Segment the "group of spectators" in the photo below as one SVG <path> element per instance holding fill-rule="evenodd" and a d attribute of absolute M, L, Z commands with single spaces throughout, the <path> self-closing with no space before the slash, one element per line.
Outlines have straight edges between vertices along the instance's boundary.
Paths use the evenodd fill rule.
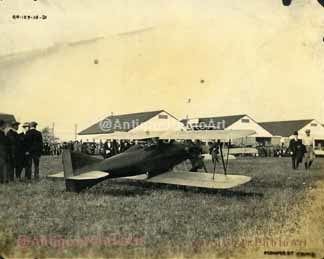
<path fill-rule="evenodd" d="M 265 146 L 267 145 L 261 144 L 257 145 L 256 148 L 258 151 L 258 155 L 261 157 L 286 157 L 290 156 L 289 152 L 288 147 L 287 148 L 283 142 L 281 145 L 271 145 Z"/>
<path fill-rule="evenodd" d="M 43 147 L 42 153 L 43 155 L 52 156 L 57 156 L 61 155 L 63 147 L 63 145 L 62 144 L 57 142 L 53 143 L 49 142 L 44 142 Z"/>
<path fill-rule="evenodd" d="M 130 147 L 136 143 L 133 141 L 119 140 L 121 141 L 113 140 L 111 141 L 107 140 L 104 142 L 100 140 L 99 142 L 94 142 L 84 141 L 86 142 L 75 140 L 77 141 L 71 141 L 59 143 L 49 143 L 45 142 L 43 146 L 43 150 L 42 151 L 43 155 L 60 155 L 63 149 L 70 149 L 71 151 L 80 152 L 90 155 L 100 155 L 107 158 L 125 151 Z"/>
<path fill-rule="evenodd" d="M 82 141 L 72 141 L 60 143 L 55 143 L 43 142 L 42 133 L 38 131 L 36 122 L 27 122 L 22 125 L 23 132 L 18 133 L 20 123 L 16 121 L 8 122 L 0 120 L 0 183 L 4 183 L 21 179 L 23 170 L 25 170 L 25 178 L 29 180 L 32 178 L 32 166 L 34 169 L 34 178 L 39 180 L 39 163 L 41 155 L 53 155 L 60 156 L 64 148 L 72 151 L 81 152 L 90 155 L 102 155 L 105 159 L 125 151 L 136 143 L 135 141 L 117 140 L 109 140 L 96 142 Z M 293 138 L 291 139 L 288 148 L 284 144 L 274 147 L 268 147 L 261 145 L 256 147 L 260 156 L 270 156 L 277 157 L 292 156 L 292 169 L 298 169 L 299 165 L 304 159 L 305 169 L 309 169 L 315 157 L 313 149 L 313 139 L 310 135 L 310 130 L 307 130 L 305 139 L 298 139 L 298 132 L 294 132 Z M 215 146 L 211 145 L 209 150 L 210 154 L 215 153 L 215 158 L 219 152 L 219 144 L 216 142 Z"/>
<path fill-rule="evenodd" d="M 25 122 L 22 126 L 24 132 L 18 133 L 20 123 L 16 121 L 7 122 L 7 121 L 0 120 L 0 182 L 1 184 L 16 180 L 21 180 L 23 169 L 25 172 L 25 178 L 30 181 L 32 177 L 32 166 L 34 169 L 34 178 L 39 180 L 39 163 L 43 148 L 43 140 L 41 132 L 37 130 L 37 122 Z"/>

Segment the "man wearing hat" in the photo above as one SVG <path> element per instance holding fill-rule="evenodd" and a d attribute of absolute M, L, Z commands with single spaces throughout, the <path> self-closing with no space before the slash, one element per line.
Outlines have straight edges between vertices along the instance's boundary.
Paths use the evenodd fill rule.
<path fill-rule="evenodd" d="M 8 169 L 7 167 L 9 179 L 11 181 L 15 180 L 14 179 L 15 171 L 16 173 L 16 178 L 17 176 L 17 171 L 18 163 L 19 151 L 21 151 L 19 136 L 17 132 L 19 127 L 20 123 L 16 121 L 14 121 L 10 123 L 8 128 L 7 135 L 9 145 L 8 162 Z"/>
<path fill-rule="evenodd" d="M 26 154 L 27 150 L 26 139 L 25 140 L 26 135 L 30 128 L 30 124 L 29 122 L 25 122 L 22 126 L 23 130 L 23 132 L 19 133 L 19 140 L 21 144 L 21 150 L 20 155 L 21 155 L 20 159 L 21 159 L 20 163 L 20 167 L 18 168 L 17 169 L 16 173 L 21 177 L 22 170 L 25 168 L 25 178 L 28 178 L 27 175 L 28 174 L 27 169 L 27 158 L 28 156 Z"/>
<path fill-rule="evenodd" d="M 37 125 L 38 125 L 37 122 L 30 122 L 30 128 L 26 133 L 25 139 L 26 149 L 27 160 L 26 171 L 26 175 L 28 179 L 31 179 L 31 174 L 32 164 L 34 164 L 34 175 L 35 179 L 39 179 L 39 163 L 42 152 L 43 146 L 43 140 L 41 132 L 36 129 Z"/>
<path fill-rule="evenodd" d="M 298 133 L 296 130 L 293 135 L 293 137 L 290 141 L 289 146 L 290 153 L 292 158 L 292 168 L 296 170 L 298 169 L 300 163 L 302 162 L 303 156 L 305 152 L 305 148 L 303 144 L 302 143 L 301 139 L 298 139 Z"/>
<path fill-rule="evenodd" d="M 306 136 L 303 139 L 303 143 L 305 146 L 305 169 L 308 170 L 311 166 L 315 157 L 313 146 L 314 140 L 312 136 L 309 134 L 311 133 L 310 129 L 306 129 L 305 134 L 306 132 Z"/>
<path fill-rule="evenodd" d="M 0 120 L 0 184 L 7 182 L 7 169 L 8 151 L 8 140 L 5 134 L 6 123 L 2 120 Z"/>

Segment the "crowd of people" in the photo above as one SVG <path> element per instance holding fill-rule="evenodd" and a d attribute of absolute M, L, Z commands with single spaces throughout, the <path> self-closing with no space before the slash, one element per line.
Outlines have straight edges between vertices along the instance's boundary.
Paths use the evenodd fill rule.
<path fill-rule="evenodd" d="M 116 140 L 108 141 L 110 140 L 96 142 L 82 141 L 72 141 L 60 143 L 55 143 L 43 142 L 43 138 L 41 132 L 37 130 L 37 122 L 27 122 L 22 125 L 23 132 L 18 133 L 20 123 L 16 121 L 10 122 L 6 122 L 0 119 L 0 183 L 7 183 L 7 182 L 21 179 L 23 170 L 25 171 L 25 178 L 28 180 L 32 179 L 32 167 L 34 174 L 34 178 L 39 180 L 39 163 L 41 155 L 50 155 L 57 156 L 61 155 L 63 149 L 69 149 L 73 151 L 81 152 L 90 155 L 100 155 L 107 158 L 123 152 L 132 146 L 136 144 L 136 141 Z M 278 157 L 291 156 L 293 169 L 298 169 L 300 164 L 304 161 L 305 169 L 308 170 L 311 166 L 315 156 L 313 148 L 313 139 L 310 135 L 310 130 L 306 130 L 306 136 L 302 139 L 298 138 L 298 132 L 294 132 L 293 137 L 290 141 L 288 148 L 283 144 L 279 146 L 266 147 L 262 145 L 257 146 L 258 154 L 265 157 L 270 156 Z M 209 152 L 216 157 L 219 152 L 219 146 L 215 144 L 216 146 L 210 146 Z"/>
<path fill-rule="evenodd" d="M 80 140 L 81 141 L 75 140 L 77 141 L 71 141 L 59 143 L 49 143 L 45 142 L 43 146 L 43 152 L 42 150 L 43 155 L 60 155 L 63 149 L 69 149 L 72 151 L 81 152 L 90 155 L 100 155 L 106 158 L 110 157 L 117 154 L 126 151 L 130 147 L 136 143 L 133 141 L 119 140 L 121 141 L 111 140 L 113 141 L 106 140 L 104 143 L 103 141 L 95 142 L 84 141 Z"/>
<path fill-rule="evenodd" d="M 7 122 L 0 119 L 0 183 L 8 183 L 8 182 L 22 179 L 22 173 L 24 169 L 26 180 L 32 180 L 32 167 L 34 179 L 39 179 L 39 164 L 43 149 L 43 140 L 41 132 L 36 129 L 38 124 L 35 121 L 31 122 L 27 122 L 22 125 L 23 131 L 24 132 L 18 133 L 20 123 L 16 121 Z"/>
<path fill-rule="evenodd" d="M 61 143 L 57 142 L 54 143 L 48 142 L 45 141 L 43 145 L 42 155 L 53 156 L 57 156 L 61 155 L 63 147 Z"/>
<path fill-rule="evenodd" d="M 268 145 L 260 144 L 256 146 L 256 148 L 258 151 L 258 155 L 261 157 L 286 157 L 290 156 L 289 150 L 287 146 L 283 143 L 280 145 Z"/>
<path fill-rule="evenodd" d="M 119 153 L 121 153 L 128 149 L 131 146 L 135 144 L 135 141 L 129 141 L 123 140 L 117 141 L 115 140 L 111 141 L 107 140 L 104 142 L 100 140 L 99 142 L 84 141 L 72 141 L 60 143 L 44 143 L 43 152 L 44 155 L 60 155 L 65 147 L 72 151 L 76 151 L 84 153 L 90 155 L 100 155 L 106 158 L 110 157 Z M 266 145 L 261 143 L 256 146 L 258 156 L 263 157 L 299 157 L 293 161 L 300 161 L 298 165 L 300 164 L 304 157 L 308 159 L 307 169 L 311 166 L 312 160 L 313 162 L 315 156 L 313 150 L 313 139 L 310 135 L 310 130 L 307 130 L 305 138 L 299 139 L 296 131 L 294 134 L 298 140 L 298 148 L 296 149 L 294 144 L 290 141 L 289 145 L 287 147 L 283 142 L 279 145 Z M 217 144 L 214 148 L 215 143 L 208 143 L 209 149 L 218 150 L 217 155 L 219 152 L 219 148 Z M 296 162 L 294 167 L 298 167 Z M 212 153 L 210 150 L 209 152 L 211 155 Z"/>

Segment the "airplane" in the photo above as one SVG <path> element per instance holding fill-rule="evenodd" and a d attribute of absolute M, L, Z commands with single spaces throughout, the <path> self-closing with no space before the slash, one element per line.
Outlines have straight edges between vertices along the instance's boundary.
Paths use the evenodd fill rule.
<path fill-rule="evenodd" d="M 224 142 L 229 150 L 231 140 L 255 134 L 254 130 L 198 130 L 196 131 L 170 131 L 152 132 L 148 131 L 138 132 L 117 132 L 108 134 L 106 138 L 111 140 L 116 139 L 138 140 L 149 139 L 152 144 L 145 146 L 136 144 L 122 153 L 118 154 L 106 159 L 95 157 L 78 152 L 73 152 L 68 149 L 64 149 L 62 154 L 63 172 L 49 175 L 47 177 L 53 179 L 57 179 L 64 178 L 67 191 L 74 192 L 78 192 L 91 187 L 105 180 L 113 178 L 118 178 L 147 181 L 149 182 L 217 189 L 223 189 L 232 188 L 246 183 L 250 181 L 252 177 L 241 175 L 233 175 L 227 174 L 228 164 L 228 151 L 226 159 L 223 152 Z M 197 146 L 192 140 L 208 141 L 213 140 L 218 142 L 224 174 L 220 174 L 216 173 L 216 161 L 214 161 L 213 173 L 207 172 L 201 155 L 197 150 Z M 171 171 L 174 167 L 186 161 L 188 158 L 191 162 L 194 170 L 176 171 Z M 196 173 L 198 167 L 194 168 L 195 162 L 201 162 L 206 173 Z"/>

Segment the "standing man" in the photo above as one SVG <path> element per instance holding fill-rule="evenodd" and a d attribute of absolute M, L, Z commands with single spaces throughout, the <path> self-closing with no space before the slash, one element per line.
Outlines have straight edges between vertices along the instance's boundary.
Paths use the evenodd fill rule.
<path fill-rule="evenodd" d="M 115 139 L 111 142 L 111 156 L 113 156 L 119 153 L 119 145 Z"/>
<path fill-rule="evenodd" d="M 303 158 L 304 152 L 304 145 L 303 145 L 301 140 L 299 139 L 298 138 L 298 133 L 296 130 L 293 135 L 293 137 L 290 141 L 289 146 L 290 153 L 292 158 L 292 168 L 295 170 L 297 170 L 299 166 L 299 163 L 301 163 Z"/>
<path fill-rule="evenodd" d="M 8 142 L 7 138 L 5 134 L 6 123 L 2 120 L 0 120 L 0 184 L 7 182 L 7 169 L 8 149 Z"/>
<path fill-rule="evenodd" d="M 27 150 L 26 154 L 27 156 L 27 163 L 26 174 L 28 179 L 31 179 L 31 174 L 32 164 L 34 164 L 34 177 L 35 179 L 39 179 L 39 166 L 40 158 L 42 154 L 43 144 L 43 140 L 41 132 L 36 129 L 37 125 L 38 125 L 37 122 L 31 122 L 30 125 L 30 130 L 28 130 L 25 137 L 25 141 Z"/>
<path fill-rule="evenodd" d="M 305 131 L 306 135 L 303 139 L 303 143 L 305 146 L 305 165 L 305 169 L 308 170 L 311 166 L 315 157 L 314 151 L 313 147 L 314 141 L 313 137 L 309 134 L 311 133 L 310 129 L 308 129 Z"/>
<path fill-rule="evenodd" d="M 195 140 L 194 144 L 192 141 L 187 142 L 190 144 L 189 151 L 190 149 L 190 157 L 189 159 L 191 163 L 192 167 L 190 170 L 190 172 L 198 172 L 198 169 L 204 168 L 205 169 L 204 166 L 202 152 L 203 152 L 202 148 L 201 143 L 199 140 Z M 208 172 L 207 171 L 207 170 L 204 171 Z"/>
<path fill-rule="evenodd" d="M 20 163 L 19 159 L 21 151 L 21 145 L 18 133 L 17 133 L 20 123 L 16 121 L 13 121 L 10 126 L 7 132 L 7 136 L 9 145 L 8 167 L 7 167 L 9 178 L 10 181 L 14 181 L 14 176 L 16 173 L 16 177 L 19 178 L 17 172 L 17 168 L 20 167 L 19 163 Z"/>
<path fill-rule="evenodd" d="M 22 170 L 25 168 L 25 178 L 30 179 L 30 177 L 28 177 L 28 173 L 32 171 L 29 170 L 28 172 L 28 166 L 27 162 L 29 157 L 29 155 L 27 155 L 27 148 L 26 139 L 26 135 L 30 128 L 30 126 L 29 122 L 25 122 L 22 127 L 24 131 L 19 134 L 19 138 L 21 145 L 21 168 L 19 168 L 17 169 L 18 173 L 18 175 L 21 175 Z"/>
<path fill-rule="evenodd" d="M 217 142 L 215 141 L 211 143 L 210 142 L 209 153 L 211 155 L 213 164 L 215 165 L 217 161 L 218 164 L 219 162 L 218 156 L 219 152 L 219 146 Z"/>

